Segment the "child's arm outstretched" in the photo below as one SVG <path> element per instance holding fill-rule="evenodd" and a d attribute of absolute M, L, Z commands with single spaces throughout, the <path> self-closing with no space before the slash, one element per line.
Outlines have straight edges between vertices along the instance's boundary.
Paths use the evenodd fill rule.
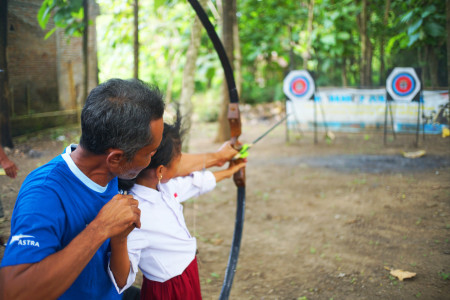
<path fill-rule="evenodd" d="M 226 169 L 218 171 L 213 172 L 213 174 L 216 180 L 216 182 L 218 182 L 222 180 L 230 177 L 235 173 L 244 167 L 245 167 L 246 163 L 244 160 L 243 162 L 236 164 L 230 164 L 230 166 Z"/>
<path fill-rule="evenodd" d="M 224 165 L 228 161 L 236 155 L 238 151 L 234 149 L 228 141 L 221 146 L 216 152 L 207 153 L 195 154 L 182 153 L 181 158 L 176 176 L 186 176 L 193 172 L 212 167 L 216 166 L 219 167 Z"/>

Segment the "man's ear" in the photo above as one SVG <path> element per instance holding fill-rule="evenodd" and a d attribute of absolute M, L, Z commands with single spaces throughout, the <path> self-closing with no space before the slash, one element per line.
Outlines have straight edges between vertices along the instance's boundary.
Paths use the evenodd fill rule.
<path fill-rule="evenodd" d="M 115 168 L 119 167 L 122 161 L 125 160 L 125 156 L 123 150 L 117 149 L 108 149 L 108 151 L 106 161 L 109 166 Z"/>

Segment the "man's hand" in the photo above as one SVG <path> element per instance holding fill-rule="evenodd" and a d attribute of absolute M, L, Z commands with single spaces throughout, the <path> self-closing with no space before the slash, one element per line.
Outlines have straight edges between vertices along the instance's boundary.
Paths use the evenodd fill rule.
<path fill-rule="evenodd" d="M 138 207 L 138 201 L 134 199 L 132 195 L 122 195 L 118 194 L 111 199 L 107 204 L 105 204 L 93 222 L 99 225 L 101 230 L 105 231 L 107 238 L 116 237 L 122 239 L 128 235 L 135 227 L 140 228 L 141 225 L 140 218 L 141 211 Z"/>
<path fill-rule="evenodd" d="M 11 178 L 15 178 L 17 175 L 18 168 L 17 167 L 12 161 L 7 158 L 0 162 L 0 163 L 3 168 L 4 169 L 7 176 Z"/>
<path fill-rule="evenodd" d="M 221 166 L 222 166 L 227 162 L 231 160 L 239 151 L 238 151 L 232 147 L 230 142 L 228 141 L 227 141 L 218 149 L 216 153 L 218 161 L 216 165 L 220 167 Z"/>

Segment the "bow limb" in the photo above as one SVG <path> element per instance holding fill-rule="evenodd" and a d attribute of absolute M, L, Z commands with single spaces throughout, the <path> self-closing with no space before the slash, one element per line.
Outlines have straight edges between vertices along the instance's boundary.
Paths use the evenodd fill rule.
<path fill-rule="evenodd" d="M 239 99 L 231 65 L 226 54 L 225 49 L 207 15 L 197 0 L 188 0 L 202 23 L 207 32 L 209 37 L 212 42 L 221 62 L 223 68 L 227 83 L 230 101 L 228 113 L 228 117 L 231 131 L 231 142 L 234 147 L 239 147 L 238 137 L 241 135 L 241 125 L 239 107 Z M 234 175 L 234 180 L 237 187 L 237 205 L 234 234 L 224 280 L 221 292 L 219 299 L 223 300 L 228 299 L 237 265 L 243 229 L 245 205 L 245 170 L 243 168 Z"/>

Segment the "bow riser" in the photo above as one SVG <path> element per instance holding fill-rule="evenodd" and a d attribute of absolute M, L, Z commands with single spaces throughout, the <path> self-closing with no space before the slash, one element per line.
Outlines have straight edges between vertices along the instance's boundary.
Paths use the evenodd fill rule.
<path fill-rule="evenodd" d="M 239 151 L 241 146 L 237 138 L 241 135 L 241 123 L 239 107 L 238 103 L 229 103 L 228 116 L 229 123 L 230 127 L 231 139 L 231 144 L 235 149 Z M 245 168 L 242 168 L 232 176 L 237 187 L 245 187 Z M 242 159 L 233 160 L 229 163 L 233 165 L 240 163 Z"/>

